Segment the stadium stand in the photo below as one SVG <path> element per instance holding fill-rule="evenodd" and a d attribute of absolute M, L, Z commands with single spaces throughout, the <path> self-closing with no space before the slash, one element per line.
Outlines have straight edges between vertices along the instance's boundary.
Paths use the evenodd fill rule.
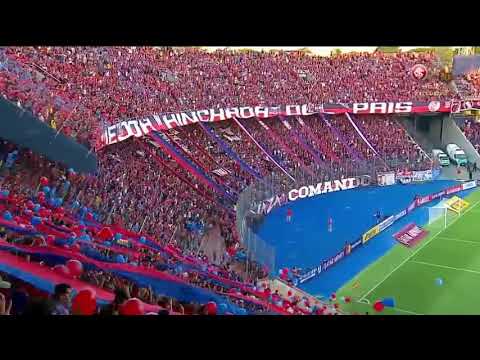
<path fill-rule="evenodd" d="M 301 183 L 310 177 L 342 171 L 347 163 L 360 164 L 376 160 L 381 170 L 408 168 L 422 169 L 431 166 L 417 144 L 413 143 L 402 127 L 386 114 L 350 118 L 313 115 L 303 117 L 236 120 L 211 124 L 199 123 L 140 138 L 133 138 L 98 150 L 98 174 L 80 174 L 5 141 L 1 142 L 0 211 L 12 220 L 2 226 L 0 252 L 25 259 L 25 269 L 44 268 L 45 278 L 72 282 L 72 274 L 62 274 L 52 255 L 81 259 L 84 269 L 74 280 L 76 289 L 89 284 L 97 290 L 97 308 L 108 314 L 129 313 L 128 299 L 134 297 L 132 313 L 192 314 L 261 313 L 290 314 L 338 314 L 334 306 L 291 296 L 284 298 L 257 284 L 268 277 L 269 269 L 252 262 L 248 274 L 237 256 L 243 251 L 235 223 L 235 202 L 241 192 L 254 182 L 273 174 L 284 181 Z M 431 54 L 400 53 L 395 55 L 358 53 L 326 58 L 314 57 L 298 52 L 233 52 L 224 50 L 211 53 L 191 48 L 97 47 L 9 47 L 0 49 L 0 92 L 6 99 L 33 113 L 41 120 L 93 150 L 102 128 L 123 119 L 189 109 L 205 109 L 247 104 L 252 106 L 293 103 L 335 103 L 450 99 L 454 96 L 444 82 L 439 81 L 435 56 Z M 38 289 L 29 282 L 0 270 L 1 278 L 12 285 L 11 291 L 0 299 L 0 312 L 18 314 L 46 310 L 53 314 L 51 301 L 26 301 L 35 298 L 49 298 L 53 288 Z M 148 285 L 140 270 L 167 283 L 202 289 L 201 301 L 165 295 L 160 285 L 156 288 Z M 420 61 L 431 69 L 428 78 L 421 82 L 415 80 L 407 71 Z M 213 250 L 202 249 L 206 238 L 221 244 Z M 372 146 L 368 146 L 350 122 L 355 123 Z M 67 303 L 68 313 L 79 312 Z M 105 229 L 111 232 L 107 238 L 100 234 Z M 42 190 L 46 178 L 49 192 Z M 51 299 L 58 306 L 58 296 Z"/>

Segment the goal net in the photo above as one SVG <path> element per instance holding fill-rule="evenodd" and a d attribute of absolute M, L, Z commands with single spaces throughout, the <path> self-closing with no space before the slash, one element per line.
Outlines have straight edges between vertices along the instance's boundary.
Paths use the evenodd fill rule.
<path fill-rule="evenodd" d="M 435 227 L 439 229 L 446 228 L 455 219 L 462 213 L 460 212 L 456 212 L 449 209 L 445 203 L 445 200 L 434 206 L 428 208 L 428 224 Z"/>

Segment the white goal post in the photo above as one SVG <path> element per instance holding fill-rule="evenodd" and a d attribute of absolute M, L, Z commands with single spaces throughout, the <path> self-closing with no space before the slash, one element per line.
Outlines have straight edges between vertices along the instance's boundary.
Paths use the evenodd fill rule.
<path fill-rule="evenodd" d="M 438 204 L 432 207 L 428 207 L 428 224 L 438 223 L 442 228 L 446 228 L 453 220 L 462 213 L 457 213 L 449 209 L 445 204 L 445 199 Z"/>

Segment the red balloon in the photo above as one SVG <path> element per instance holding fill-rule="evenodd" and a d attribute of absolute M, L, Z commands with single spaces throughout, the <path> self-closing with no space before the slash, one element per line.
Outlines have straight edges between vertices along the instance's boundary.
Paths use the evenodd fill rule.
<path fill-rule="evenodd" d="M 37 197 L 43 197 L 44 198 L 45 197 L 45 193 L 42 191 L 41 191 L 37 193 Z"/>
<path fill-rule="evenodd" d="M 380 312 L 384 310 L 384 305 L 380 300 L 375 302 L 373 307 L 376 312 Z"/>
<path fill-rule="evenodd" d="M 68 269 L 73 276 L 79 276 L 82 274 L 83 270 L 83 266 L 81 262 L 77 260 L 73 259 L 67 261 L 66 265 Z"/>
<path fill-rule="evenodd" d="M 48 185 L 49 181 L 48 178 L 44 177 L 41 177 L 40 179 L 40 183 L 43 187 L 44 186 Z"/>
<path fill-rule="evenodd" d="M 55 236 L 51 235 L 48 235 L 46 241 L 47 239 L 47 243 L 50 244 L 54 242 L 55 240 Z"/>
<path fill-rule="evenodd" d="M 351 297 L 347 297 L 349 296 L 345 297 L 345 301 L 346 303 L 350 303 L 351 301 Z"/>
<path fill-rule="evenodd" d="M 53 269 L 56 273 L 65 276 L 70 276 L 70 272 L 68 268 L 64 265 L 62 265 L 58 264 L 60 265 L 55 265 Z"/>
<path fill-rule="evenodd" d="M 144 305 L 139 299 L 135 298 L 131 298 L 121 305 L 120 309 L 120 314 L 123 315 L 144 315 L 145 311 L 144 309 Z"/>
<path fill-rule="evenodd" d="M 92 213 L 87 213 L 86 215 L 86 219 L 89 221 L 93 220 L 93 216 Z"/>
<path fill-rule="evenodd" d="M 206 304 L 207 314 L 210 315 L 216 315 L 217 313 L 217 306 L 215 302 L 209 302 Z"/>
<path fill-rule="evenodd" d="M 76 252 L 80 251 L 80 245 L 78 243 L 74 243 L 76 244 L 72 245 L 71 250 Z"/>
<path fill-rule="evenodd" d="M 105 241 L 106 240 L 110 239 L 114 236 L 110 228 L 108 227 L 104 227 L 99 231 L 97 235 L 100 239 Z"/>
<path fill-rule="evenodd" d="M 35 204 L 30 200 L 28 201 L 27 201 L 26 205 L 28 209 L 32 210 L 34 208 Z"/>
<path fill-rule="evenodd" d="M 62 207 L 60 207 L 56 209 L 56 213 L 61 214 L 65 213 L 64 212 L 64 208 Z"/>
<path fill-rule="evenodd" d="M 13 219 L 16 223 L 20 223 L 21 222 L 21 218 L 19 216 L 15 216 Z"/>
<path fill-rule="evenodd" d="M 87 288 L 80 291 L 75 297 L 72 302 L 72 313 L 75 315 L 92 315 L 96 313 L 96 293 L 92 288 Z"/>

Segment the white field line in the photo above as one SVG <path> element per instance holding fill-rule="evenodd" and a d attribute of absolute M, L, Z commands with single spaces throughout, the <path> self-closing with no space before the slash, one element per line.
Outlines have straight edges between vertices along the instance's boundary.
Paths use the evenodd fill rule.
<path fill-rule="evenodd" d="M 458 242 L 470 243 L 473 244 L 480 245 L 480 241 L 472 241 L 457 239 L 451 238 L 440 236 L 437 238 L 442 239 L 447 241 Z"/>
<path fill-rule="evenodd" d="M 423 315 L 407 310 L 401 309 L 396 307 L 392 307 L 392 309 L 393 309 L 400 312 L 408 313 L 414 315 Z M 370 305 L 370 301 L 367 299 L 361 299 L 356 302 L 358 303 L 366 305 Z"/>
<path fill-rule="evenodd" d="M 394 309 L 394 310 L 410 314 L 415 315 L 424 315 L 422 314 L 416 313 L 411 311 L 402 309 L 395 307 L 391 308 Z"/>
<path fill-rule="evenodd" d="M 427 245 L 431 242 L 447 228 L 449 227 L 471 210 L 475 208 L 480 202 L 480 200 L 473 205 L 473 206 L 468 209 L 462 214 L 454 219 L 451 223 L 447 225 L 447 227 L 441 230 L 437 233 L 428 241 L 422 244 L 418 249 L 413 252 L 396 267 L 381 281 L 366 293 L 362 296 L 360 300 L 364 299 L 367 296 L 372 292 L 385 281 L 396 271 L 414 256 Z"/>
<path fill-rule="evenodd" d="M 469 269 L 457 268 L 445 265 L 436 264 L 425 262 L 412 260 L 412 263 L 420 264 L 429 266 L 443 268 L 466 272 L 478 274 L 480 275 L 480 271 L 471 270 Z"/>

